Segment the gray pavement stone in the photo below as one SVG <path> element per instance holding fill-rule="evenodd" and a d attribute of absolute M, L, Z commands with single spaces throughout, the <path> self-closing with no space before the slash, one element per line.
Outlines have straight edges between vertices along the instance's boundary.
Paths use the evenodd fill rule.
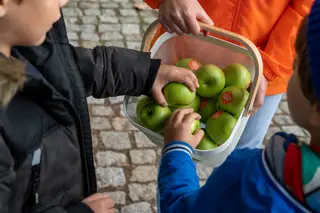
<path fill-rule="evenodd" d="M 122 168 L 118 167 L 110 167 L 106 168 L 98 167 L 96 169 L 97 179 L 97 183 L 99 188 L 114 187 L 121 187 L 125 185 L 126 184 L 126 180 L 124 172 Z"/>
<path fill-rule="evenodd" d="M 146 137 L 143 133 L 139 131 L 140 132 L 135 132 L 134 134 L 136 146 L 139 148 L 150 148 L 157 147 L 156 145 L 149 140 L 150 139 Z"/>
<path fill-rule="evenodd" d="M 132 148 L 128 133 L 126 132 L 108 131 L 104 131 L 100 133 L 104 146 L 108 149 L 119 150 L 131 149 Z"/>
<path fill-rule="evenodd" d="M 129 153 L 131 159 L 131 163 L 136 164 L 154 164 L 156 161 L 156 152 L 154 150 L 148 149 L 150 150 L 130 150 Z"/>
<path fill-rule="evenodd" d="M 121 213 L 152 213 L 151 204 L 147 202 L 139 202 L 141 203 L 137 203 L 131 204 L 127 206 L 122 207 L 121 209 Z"/>
<path fill-rule="evenodd" d="M 135 202 L 138 201 L 146 201 L 155 200 L 156 196 L 156 183 L 142 184 L 133 183 L 128 185 L 129 189 L 129 196 L 131 200 Z"/>
<path fill-rule="evenodd" d="M 96 155 L 97 166 L 104 167 L 112 166 L 117 165 L 115 166 L 120 166 L 124 165 L 128 163 L 127 157 L 125 154 L 112 151 L 107 151 L 103 152 L 98 152 Z"/>
<path fill-rule="evenodd" d="M 137 24 L 124 24 L 123 23 L 121 32 L 125 35 L 141 34 L 140 33 L 140 26 Z"/>
<path fill-rule="evenodd" d="M 144 182 L 155 181 L 157 178 L 157 169 L 155 166 L 151 166 L 141 165 L 142 166 L 138 166 L 132 170 L 132 174 L 131 175 L 130 181 L 135 182 Z"/>
<path fill-rule="evenodd" d="M 115 204 L 119 204 L 124 205 L 126 204 L 126 193 L 123 191 L 116 191 L 112 192 L 107 192 L 108 195 L 114 200 Z"/>
<path fill-rule="evenodd" d="M 92 106 L 91 108 L 91 112 L 93 116 L 114 116 L 115 114 L 111 107 L 102 105 L 97 105 L 99 106 Z"/>
<path fill-rule="evenodd" d="M 92 117 L 91 120 L 91 128 L 95 130 L 107 130 L 112 128 L 112 127 L 109 120 L 107 119 L 109 118 L 103 117 Z"/>

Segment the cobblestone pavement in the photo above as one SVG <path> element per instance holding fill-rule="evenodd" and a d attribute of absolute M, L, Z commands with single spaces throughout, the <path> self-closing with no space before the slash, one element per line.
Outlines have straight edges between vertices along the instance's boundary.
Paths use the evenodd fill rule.
<path fill-rule="evenodd" d="M 97 167 L 97 171 L 98 184 L 100 191 L 109 192 L 116 202 L 118 211 L 122 213 L 147 213 L 156 212 L 155 207 L 155 198 L 157 169 L 156 162 L 158 161 L 161 150 L 150 142 L 145 136 L 130 124 L 128 120 L 124 117 L 122 103 L 123 97 L 116 97 L 103 100 L 89 99 L 95 154 L 95 162 Z M 67 7 L 63 9 L 67 25 L 69 38 L 72 44 L 87 47 L 92 47 L 96 45 L 120 46 L 135 49 L 139 49 L 142 38 L 142 34 L 147 27 L 155 18 L 157 13 L 146 7 L 142 10 L 133 9 L 136 2 L 143 8 L 144 4 L 139 1 L 129 0 L 72 0 Z M 294 125 L 289 115 L 286 101 L 286 97 L 284 97 L 269 129 L 266 140 L 274 133 L 280 130 L 294 133 L 304 140 L 308 140 L 309 136 L 305 131 Z M 202 183 L 206 180 L 212 169 L 199 165 L 198 169 L 198 173 Z"/>

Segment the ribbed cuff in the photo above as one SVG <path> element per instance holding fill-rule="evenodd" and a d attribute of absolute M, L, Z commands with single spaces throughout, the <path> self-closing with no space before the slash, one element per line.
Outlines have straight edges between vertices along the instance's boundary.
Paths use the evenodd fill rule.
<path fill-rule="evenodd" d="M 83 202 L 79 202 L 79 203 L 74 204 L 66 208 L 66 212 L 71 213 L 94 213 L 94 211 L 88 206 L 84 203 Z"/>
<path fill-rule="evenodd" d="M 171 142 L 165 146 L 162 152 L 162 155 L 163 157 L 168 154 L 172 152 L 183 152 L 187 154 L 191 157 L 192 157 L 194 149 L 187 143 L 182 141 L 173 141 Z"/>

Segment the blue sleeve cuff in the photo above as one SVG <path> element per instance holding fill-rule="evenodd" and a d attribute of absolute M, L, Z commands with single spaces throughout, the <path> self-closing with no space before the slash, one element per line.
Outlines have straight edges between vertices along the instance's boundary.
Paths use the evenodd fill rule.
<path fill-rule="evenodd" d="M 168 154 L 172 152 L 183 152 L 187 154 L 191 157 L 192 157 L 193 151 L 194 151 L 192 147 L 188 143 L 181 141 L 173 141 L 171 142 L 165 146 L 162 152 L 162 157 L 163 157 Z"/>

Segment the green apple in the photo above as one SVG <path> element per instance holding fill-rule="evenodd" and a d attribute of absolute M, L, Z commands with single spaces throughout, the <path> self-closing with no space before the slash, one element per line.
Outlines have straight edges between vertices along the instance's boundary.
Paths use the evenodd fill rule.
<path fill-rule="evenodd" d="M 205 133 L 205 134 L 200 142 L 196 148 L 196 149 L 201 150 L 211 150 L 217 147 L 217 144 L 213 141 L 212 140 L 206 132 Z"/>
<path fill-rule="evenodd" d="M 201 128 L 201 124 L 199 120 L 194 120 L 191 125 L 191 133 L 194 134 L 196 130 Z"/>
<path fill-rule="evenodd" d="M 201 115 L 201 122 L 206 123 L 207 119 L 213 115 L 217 110 L 217 103 L 215 99 L 209 98 L 202 98 L 200 106 L 199 114 Z"/>
<path fill-rule="evenodd" d="M 199 85 L 199 86 L 196 91 L 200 96 L 205 97 L 213 97 L 220 93 L 223 89 L 225 86 L 225 77 L 223 72 L 220 68 L 215 65 L 211 64 L 208 64 L 203 66 L 199 69 L 195 73 L 198 79 Z"/>
<path fill-rule="evenodd" d="M 197 70 L 202 66 L 199 62 L 199 61 L 196 60 L 191 58 L 186 58 L 184 59 L 183 59 L 177 62 L 176 66 L 178 67 L 182 67 L 193 71 Z"/>
<path fill-rule="evenodd" d="M 165 98 L 169 106 L 186 105 L 190 104 L 195 98 L 196 97 L 196 93 L 191 91 L 187 86 L 181 83 L 180 83 L 173 82 L 169 83 L 164 87 L 163 92 Z"/>
<path fill-rule="evenodd" d="M 170 116 L 171 115 L 171 111 L 169 107 L 163 107 L 155 103 L 155 101 L 152 101 L 142 107 L 139 113 L 138 118 L 140 124 L 145 127 L 151 130 L 158 132 L 162 131 L 165 123 Z"/>
<path fill-rule="evenodd" d="M 140 112 L 141 109 L 147 104 L 153 101 L 153 98 L 145 96 L 141 97 L 143 98 L 140 98 L 137 104 L 136 109 L 136 115 L 139 116 Z"/>
<path fill-rule="evenodd" d="M 251 80 L 251 75 L 247 68 L 244 66 L 240 64 L 236 63 L 228 65 L 226 68 L 223 69 L 225 76 L 225 86 L 239 86 L 239 87 L 247 89 L 249 87 Z"/>
<path fill-rule="evenodd" d="M 235 116 L 239 116 L 241 113 L 247 101 L 249 96 L 249 92 L 245 89 L 237 86 L 229 86 L 224 89 L 220 94 L 218 98 L 218 104 L 220 108 L 234 115 Z"/>
<path fill-rule="evenodd" d="M 223 144 L 226 140 L 227 141 L 231 134 L 237 122 L 237 120 L 231 115 L 228 112 L 218 111 L 211 118 L 210 117 L 206 123 L 206 131 L 211 139 L 219 145 Z"/>
<path fill-rule="evenodd" d="M 183 108 L 193 108 L 194 112 L 198 112 L 200 105 L 201 99 L 199 95 L 196 95 L 195 99 L 189 104 L 187 105 L 181 105 L 171 106 L 170 108 L 173 113 L 176 109 Z"/>

